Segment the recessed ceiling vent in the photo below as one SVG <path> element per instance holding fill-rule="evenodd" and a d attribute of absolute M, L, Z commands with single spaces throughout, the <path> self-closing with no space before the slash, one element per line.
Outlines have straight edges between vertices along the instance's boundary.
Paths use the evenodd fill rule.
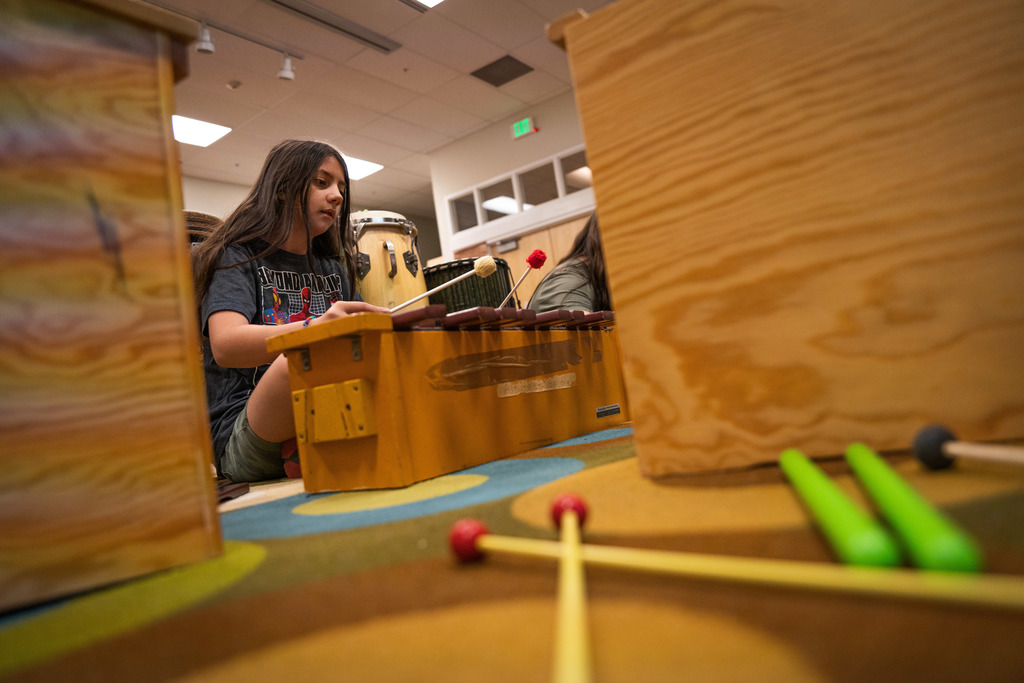
<path fill-rule="evenodd" d="M 507 55 L 475 71 L 470 74 L 495 87 L 499 87 L 534 70 L 530 66 L 509 55 Z"/>

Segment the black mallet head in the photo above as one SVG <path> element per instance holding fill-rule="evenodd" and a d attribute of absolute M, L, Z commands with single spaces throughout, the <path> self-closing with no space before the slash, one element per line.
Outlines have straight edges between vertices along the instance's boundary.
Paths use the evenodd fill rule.
<path fill-rule="evenodd" d="M 942 425 L 934 424 L 921 429 L 915 438 L 913 444 L 913 448 L 916 458 L 929 469 L 934 470 L 946 469 L 952 466 L 954 460 L 946 455 L 943 450 L 943 445 L 948 442 L 957 440 L 955 435 Z"/>

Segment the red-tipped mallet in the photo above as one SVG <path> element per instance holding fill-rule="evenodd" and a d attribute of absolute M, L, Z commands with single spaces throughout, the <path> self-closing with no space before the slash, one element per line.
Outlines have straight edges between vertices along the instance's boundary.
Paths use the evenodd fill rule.
<path fill-rule="evenodd" d="M 584 570 L 581 546 L 581 529 L 586 517 L 586 505 L 580 497 L 567 493 L 556 498 L 552 505 L 552 520 L 561 531 L 561 555 L 559 561 L 559 581 L 555 657 L 552 679 L 557 682 L 579 682 L 588 681 L 592 679 Z"/>
<path fill-rule="evenodd" d="M 1010 575 L 954 573 L 840 565 L 825 563 L 753 558 L 638 549 L 581 544 L 581 559 L 587 564 L 624 570 L 733 583 L 741 583 L 802 590 L 832 592 L 948 604 L 962 604 L 1024 612 L 1024 578 Z M 478 561 L 486 551 L 549 559 L 560 559 L 563 554 L 562 544 L 555 541 L 492 535 L 481 521 L 463 518 L 455 524 L 449 534 L 450 547 L 460 562 Z"/>
<path fill-rule="evenodd" d="M 951 467 L 956 457 L 998 461 L 1019 464 L 1024 464 L 1024 448 L 992 444 L 986 444 L 957 441 L 954 433 L 940 424 L 932 424 L 921 430 L 914 439 L 913 450 L 918 460 L 931 470 L 939 470 Z"/>
<path fill-rule="evenodd" d="M 546 261 L 547 257 L 545 253 L 541 250 L 534 250 L 527 258 L 528 268 L 523 274 L 518 281 L 498 307 L 503 308 L 513 295 L 528 274 L 534 269 L 538 269 L 542 267 Z"/>

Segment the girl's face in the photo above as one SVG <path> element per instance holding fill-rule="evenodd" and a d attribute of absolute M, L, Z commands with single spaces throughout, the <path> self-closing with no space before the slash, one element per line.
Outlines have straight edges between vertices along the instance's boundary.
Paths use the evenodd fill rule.
<path fill-rule="evenodd" d="M 321 165 L 307 190 L 307 218 L 311 233 L 309 237 L 313 239 L 327 232 L 336 221 L 347 189 L 341 164 L 333 157 L 327 156 Z M 295 206 L 290 234 L 282 248 L 292 253 L 305 254 L 307 250 L 306 234 L 301 211 L 301 203 L 297 200 Z"/>
<path fill-rule="evenodd" d="M 307 199 L 308 223 L 311 229 L 311 239 L 327 232 L 337 219 L 347 190 L 341 164 L 333 157 L 326 157 L 309 187 Z"/>

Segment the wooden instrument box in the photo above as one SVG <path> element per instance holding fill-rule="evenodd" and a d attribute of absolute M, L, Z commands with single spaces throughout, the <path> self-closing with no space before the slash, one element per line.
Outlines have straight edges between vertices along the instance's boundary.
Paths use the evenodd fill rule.
<path fill-rule="evenodd" d="M 621 0 L 584 18 L 561 24 L 570 58 L 616 311 L 640 465 L 649 476 L 737 468 L 775 461 L 783 448 L 797 447 L 814 456 L 839 455 L 851 441 L 864 441 L 881 450 L 908 448 L 916 432 L 929 421 L 943 422 L 968 441 L 1024 437 L 1024 5 L 1014 0 L 893 3 L 879 0 L 769 1 Z"/>
<path fill-rule="evenodd" d="M 628 420 L 615 329 L 461 329 L 395 330 L 388 315 L 359 314 L 281 335 L 268 340 L 268 350 L 287 354 L 305 491 L 316 492 L 400 487 L 624 423 Z"/>
<path fill-rule="evenodd" d="M 0 3 L 0 273 L 0 453 L 0 611 L 26 605 L 219 555 L 222 549 L 211 464 L 212 458 L 176 147 L 171 135 L 174 79 L 187 71 L 187 46 L 194 36 L 194 23 L 135 3 L 28 0 Z"/>

